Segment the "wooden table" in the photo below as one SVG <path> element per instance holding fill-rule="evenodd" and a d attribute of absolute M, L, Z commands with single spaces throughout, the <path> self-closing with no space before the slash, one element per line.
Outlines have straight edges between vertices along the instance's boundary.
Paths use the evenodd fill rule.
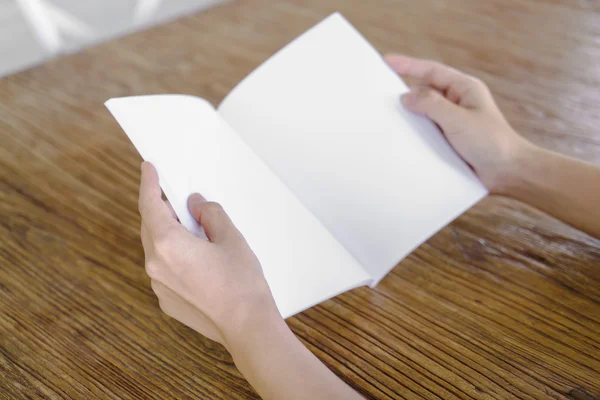
<path fill-rule="evenodd" d="M 319 1 L 251 1 L 235 2 L 69 56 L 0 80 L 0 399 L 42 398 L 113 399 L 256 398 L 256 394 L 240 375 L 226 350 L 162 314 L 144 271 L 136 203 L 140 158 L 102 103 L 110 97 L 154 93 L 191 93 L 218 103 L 237 82 L 279 48 L 334 10 L 340 10 L 382 52 L 393 51 L 437 59 L 482 77 L 489 84 L 510 121 L 526 137 L 543 146 L 600 163 L 600 8 L 596 1 L 521 0 Z M 525 398 L 590 399 L 600 395 L 600 242 L 526 206 L 507 199 L 494 197 L 484 200 L 405 259 L 376 289 L 356 289 L 288 320 L 290 326 L 311 350 L 341 377 L 368 398 L 433 398 L 450 399 Z"/>

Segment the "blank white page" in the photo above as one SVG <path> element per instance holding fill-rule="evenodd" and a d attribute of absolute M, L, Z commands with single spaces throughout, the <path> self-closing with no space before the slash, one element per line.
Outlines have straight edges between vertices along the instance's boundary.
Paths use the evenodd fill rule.
<path fill-rule="evenodd" d="M 370 278 L 355 260 L 296 198 L 290 191 L 243 142 L 220 117 L 208 102 L 191 96 L 166 95 L 111 99 L 106 104 L 144 159 L 153 163 L 158 170 L 161 186 L 183 225 L 201 237 L 202 230 L 187 209 L 187 199 L 194 191 L 203 194 L 207 199 L 220 202 L 259 259 L 280 312 L 286 318 L 309 307 L 354 287 L 370 283 Z"/>
<path fill-rule="evenodd" d="M 292 190 L 307 207 L 360 262 L 377 283 L 394 265 L 427 239 L 486 195 L 487 191 L 467 165 L 455 153 L 432 122 L 405 111 L 398 97 L 408 90 L 402 80 L 390 69 L 377 52 L 341 15 L 335 13 L 285 47 L 253 72 L 234 89 L 219 106 L 219 112 L 246 142 Z"/>

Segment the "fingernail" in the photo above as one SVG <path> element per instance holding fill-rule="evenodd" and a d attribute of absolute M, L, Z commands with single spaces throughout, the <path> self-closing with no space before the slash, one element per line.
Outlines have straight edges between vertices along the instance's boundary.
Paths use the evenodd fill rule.
<path fill-rule="evenodd" d="M 410 93 L 406 93 L 402 95 L 401 98 L 402 103 L 406 106 L 410 106 L 414 104 L 415 100 L 415 98 L 414 94 Z"/>
<path fill-rule="evenodd" d="M 188 201 L 190 205 L 197 205 L 205 203 L 207 201 L 202 195 L 198 193 L 195 193 L 191 195 L 190 196 L 188 200 Z"/>

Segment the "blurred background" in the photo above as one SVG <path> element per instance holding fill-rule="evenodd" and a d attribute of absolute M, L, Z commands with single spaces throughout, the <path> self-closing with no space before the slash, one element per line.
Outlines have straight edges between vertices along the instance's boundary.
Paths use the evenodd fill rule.
<path fill-rule="evenodd" d="M 105 40 L 176 18 L 181 15 L 207 8 L 224 0 L 0 0 L 0 77 L 38 64 L 61 53 L 69 53 Z"/>

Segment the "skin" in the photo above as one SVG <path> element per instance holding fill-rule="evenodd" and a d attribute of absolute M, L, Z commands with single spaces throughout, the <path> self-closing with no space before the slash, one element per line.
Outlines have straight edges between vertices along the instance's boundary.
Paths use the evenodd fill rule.
<path fill-rule="evenodd" d="M 359 395 L 322 364 L 294 335 L 279 314 L 264 276 L 259 262 L 225 212 L 217 203 L 209 202 L 197 194 L 189 198 L 189 210 L 204 228 L 208 241 L 195 236 L 180 225 L 168 203 L 162 201 L 157 172 L 151 164 L 143 162 L 139 204 L 142 221 L 141 233 L 146 259 L 146 270 L 151 279 L 152 287 L 159 300 L 160 307 L 165 313 L 207 337 L 224 345 L 232 355 L 237 367 L 260 395 L 265 399 L 361 399 Z"/>
<path fill-rule="evenodd" d="M 570 158 L 536 146 L 524 139 L 509 125 L 496 104 L 488 88 L 481 80 L 435 62 L 398 55 L 388 55 L 385 60 L 399 74 L 419 79 L 423 85 L 414 89 L 402 99 L 405 107 L 416 113 L 425 115 L 438 124 L 448 141 L 462 158 L 470 165 L 492 194 L 508 196 L 529 204 L 595 237 L 600 237 L 600 169 L 592 164 Z"/>
<path fill-rule="evenodd" d="M 203 335 L 224 345 L 232 355 L 237 367 L 263 399 L 361 399 L 359 395 L 322 364 L 294 335 L 279 314 L 259 262 L 225 212 L 218 204 L 206 201 L 199 193 L 189 198 L 189 211 L 203 225 L 208 241 L 194 236 L 180 224 L 168 203 L 162 200 L 157 173 L 151 164 L 143 162 L 139 201 L 139 208 L 142 219 L 141 234 L 146 260 L 146 269 L 161 308 L 165 313 Z M 473 169 L 491 193 L 513 197 L 540 209 L 593 236 L 600 237 L 600 168 L 537 147 L 518 135 L 502 115 L 486 85 L 476 78 L 435 62 L 390 54 L 385 60 L 398 74 L 420 79 L 421 85 L 402 97 L 405 107 L 416 113 L 425 115 L 438 124 L 446 138 L 458 153 Z"/>

